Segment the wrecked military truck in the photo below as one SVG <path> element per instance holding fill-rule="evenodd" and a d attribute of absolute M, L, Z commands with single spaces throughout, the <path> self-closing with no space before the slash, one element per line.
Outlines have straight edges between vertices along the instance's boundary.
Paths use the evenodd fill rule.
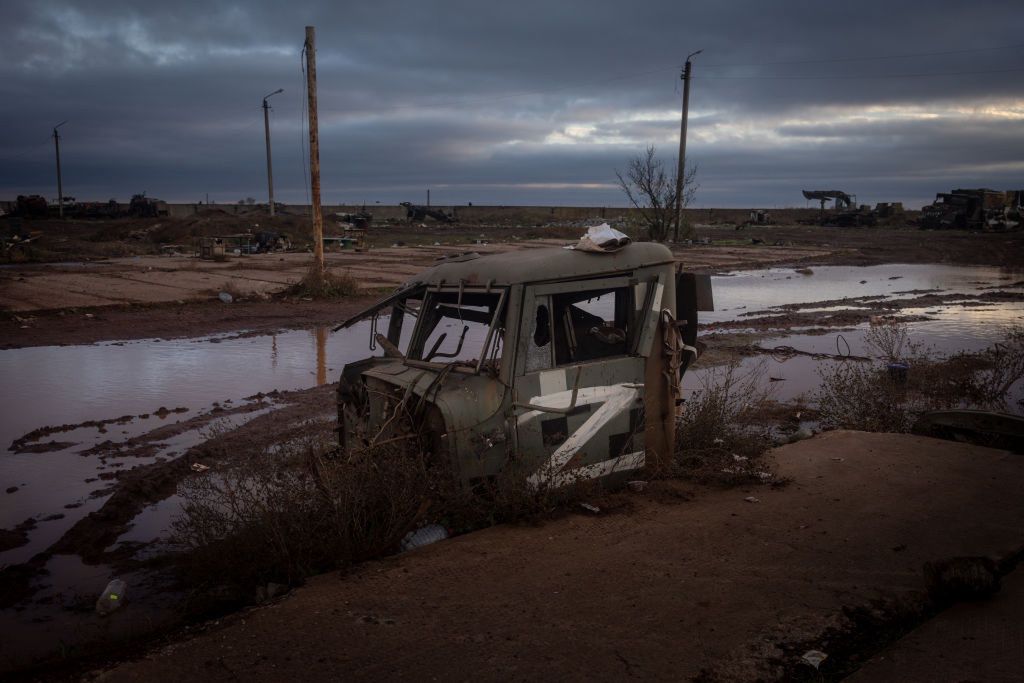
<path fill-rule="evenodd" d="M 337 326 L 339 330 L 369 318 L 370 348 L 382 353 L 344 366 L 338 390 L 338 429 L 341 448 L 358 448 L 391 441 L 412 440 L 467 487 L 494 480 L 512 464 L 526 474 L 529 485 L 557 487 L 582 479 L 602 479 L 621 484 L 640 468 L 666 462 L 673 452 L 681 376 L 696 354 L 697 310 L 713 310 L 709 277 L 678 272 L 671 252 L 661 244 L 635 242 L 608 254 L 550 247 L 484 256 L 471 253 L 447 257 L 370 308 Z"/>

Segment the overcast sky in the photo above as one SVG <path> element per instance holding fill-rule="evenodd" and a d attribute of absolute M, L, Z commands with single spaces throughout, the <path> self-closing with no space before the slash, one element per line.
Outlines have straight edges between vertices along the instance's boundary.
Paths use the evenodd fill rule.
<path fill-rule="evenodd" d="M 305 202 L 302 49 L 306 24 L 317 28 L 323 202 L 423 202 L 428 187 L 436 204 L 623 205 L 613 172 L 651 143 L 673 165 L 677 151 L 682 87 L 678 71 L 688 52 L 704 49 L 695 59 L 687 158 L 699 166 L 697 205 L 707 207 L 804 206 L 801 189 L 840 189 L 856 194 L 861 202 L 901 201 L 915 207 L 954 187 L 1024 188 L 1024 15 L 1019 0 L 827 3 L 792 0 L 729 2 L 563 0 L 372 2 L 170 2 L 5 0 L 0 48 L 0 199 L 33 192 L 56 197 L 52 127 L 60 122 L 64 191 L 80 199 L 126 199 L 139 190 L 170 201 L 232 202 L 247 196 L 267 200 L 262 96 L 280 87 L 285 92 L 270 99 L 276 199 Z"/>

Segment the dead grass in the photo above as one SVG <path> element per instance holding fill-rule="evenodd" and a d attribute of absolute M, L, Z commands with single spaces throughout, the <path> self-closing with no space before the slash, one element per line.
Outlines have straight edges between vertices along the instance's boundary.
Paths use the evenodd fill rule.
<path fill-rule="evenodd" d="M 410 440 L 393 441 L 348 452 L 339 451 L 323 440 L 312 440 L 279 450 L 260 453 L 241 468 L 194 477 L 181 486 L 178 493 L 184 498 L 183 513 L 173 522 L 173 538 L 180 550 L 178 562 L 184 582 L 198 591 L 237 594 L 242 602 L 250 601 L 259 587 L 271 582 L 296 585 L 309 576 L 396 552 L 405 533 L 428 524 L 437 523 L 457 534 L 499 523 L 539 520 L 596 491 L 598 485 L 588 480 L 557 488 L 530 485 L 525 472 L 511 464 L 497 479 L 478 483 L 471 491 L 456 483 L 449 472 Z"/>
<path fill-rule="evenodd" d="M 285 290 L 285 295 L 304 298 L 323 299 L 332 299 L 356 295 L 360 292 L 357 280 L 347 272 L 340 274 L 327 270 L 322 272 L 312 267 L 305 277 L 297 283 Z"/>
<path fill-rule="evenodd" d="M 773 406 L 772 388 L 765 383 L 766 366 L 764 362 L 749 370 L 742 370 L 736 362 L 729 365 L 710 369 L 700 375 L 700 385 L 686 402 L 683 413 L 677 422 L 675 474 L 704 483 L 731 485 L 763 481 L 767 479 L 761 457 L 773 444 L 772 429 L 754 418 Z"/>
<path fill-rule="evenodd" d="M 272 581 L 294 585 L 311 574 L 346 566 L 389 550 L 415 524 L 431 494 L 432 480 L 425 459 L 391 445 L 341 455 L 322 441 L 308 441 L 274 453 L 268 451 L 251 458 L 246 467 L 188 479 L 179 491 L 184 499 L 183 513 L 173 524 L 174 539 L 183 551 L 181 558 L 186 581 L 193 586 L 228 585 L 248 589 Z"/>
<path fill-rule="evenodd" d="M 822 384 L 815 397 L 825 427 L 885 432 L 909 432 L 919 416 L 926 411 L 957 408 L 1005 410 L 1012 385 L 1024 377 L 1024 328 L 1016 327 L 1006 330 L 1004 340 L 980 352 L 963 352 L 945 357 L 911 339 L 905 324 L 889 321 L 871 328 L 865 338 L 874 361 L 866 362 L 843 362 L 821 369 Z M 904 377 L 890 369 L 891 363 L 905 363 L 909 368 Z"/>

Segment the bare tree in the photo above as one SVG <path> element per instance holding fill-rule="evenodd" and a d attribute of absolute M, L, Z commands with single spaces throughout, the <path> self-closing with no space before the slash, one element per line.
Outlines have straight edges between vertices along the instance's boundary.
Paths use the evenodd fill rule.
<path fill-rule="evenodd" d="M 639 212 L 641 221 L 648 233 L 649 239 L 660 242 L 666 241 L 676 219 L 676 163 L 672 163 L 671 170 L 666 171 L 664 163 L 657 157 L 654 145 L 648 146 L 644 155 L 638 155 L 630 160 L 624 174 L 616 170 L 619 185 L 631 203 Z M 689 166 L 686 171 L 683 186 L 682 207 L 686 207 L 693 199 L 698 188 L 695 179 L 697 171 L 696 166 Z M 685 237 L 692 236 L 692 229 L 688 226 L 680 226 Z"/>

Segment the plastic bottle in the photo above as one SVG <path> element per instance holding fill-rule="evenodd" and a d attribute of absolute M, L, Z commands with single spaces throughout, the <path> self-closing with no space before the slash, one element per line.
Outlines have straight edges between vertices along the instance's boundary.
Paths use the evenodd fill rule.
<path fill-rule="evenodd" d="M 115 579 L 109 582 L 98 599 L 96 605 L 96 612 L 102 616 L 109 614 L 121 607 L 125 598 L 126 588 L 126 584 L 123 580 Z"/>

